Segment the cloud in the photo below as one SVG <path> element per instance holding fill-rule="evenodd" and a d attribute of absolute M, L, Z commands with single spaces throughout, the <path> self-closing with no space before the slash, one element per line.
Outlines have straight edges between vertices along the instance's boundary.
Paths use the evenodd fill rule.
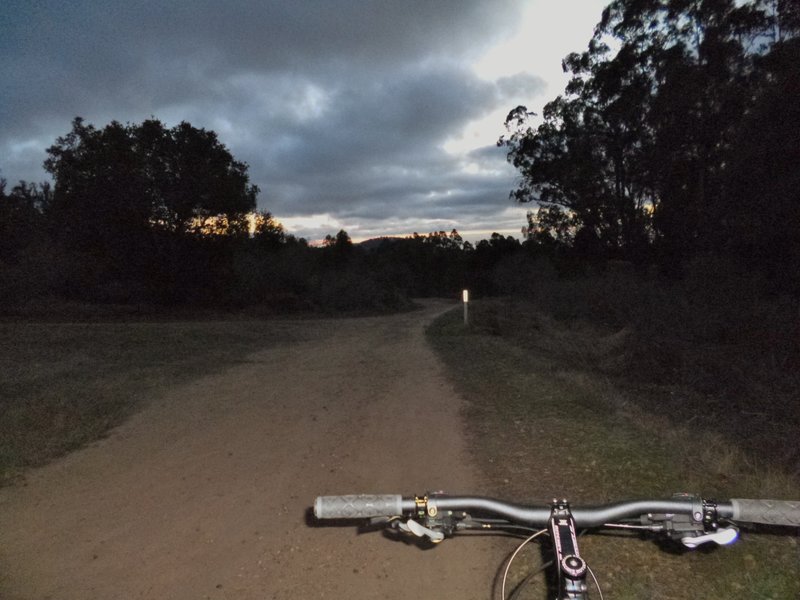
<path fill-rule="evenodd" d="M 405 0 L 309 0 L 302 2 L 251 0 L 165 2 L 122 0 L 100 3 L 84 0 L 7 0 L 0 5 L 0 75 L 5 91 L 0 97 L 0 167 L 3 177 L 42 180 L 45 148 L 69 129 L 71 119 L 78 114 L 99 127 L 114 119 L 135 122 L 154 116 L 171 126 L 182 120 L 215 130 L 237 158 L 249 163 L 251 180 L 262 188 L 260 204 L 280 218 L 307 225 L 301 235 L 314 230 L 306 216 L 328 215 L 328 222 L 375 232 L 429 223 L 479 223 L 482 227 L 505 210 L 514 175 L 498 151 L 481 138 L 479 150 L 444 151 L 445 141 L 465 135 L 472 124 L 497 120 L 495 137 L 502 132 L 502 116 L 522 99 L 542 93 L 546 82 L 526 73 L 491 80 L 470 67 L 489 48 L 514 31 L 525 4 L 522 0 Z"/>

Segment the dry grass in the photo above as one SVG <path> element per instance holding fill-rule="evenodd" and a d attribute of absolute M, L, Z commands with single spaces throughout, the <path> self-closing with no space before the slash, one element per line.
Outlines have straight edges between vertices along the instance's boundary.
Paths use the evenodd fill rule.
<path fill-rule="evenodd" d="M 0 322 L 0 485 L 21 475 L 26 467 L 40 465 L 55 457 L 98 438 L 132 412 L 163 393 L 165 389 L 201 374 L 222 369 L 258 348 L 277 343 L 291 335 L 290 330 L 278 321 L 219 320 L 158 322 L 142 320 L 131 322 Z"/>
<path fill-rule="evenodd" d="M 667 497 L 677 491 L 701 492 L 708 497 L 800 497 L 800 484 L 790 472 L 751 454 L 721 432 L 704 430 L 701 421 L 682 418 L 685 413 L 654 410 L 662 393 L 674 394 L 673 403 L 694 403 L 696 395 L 673 384 L 666 391 L 653 384 L 647 387 L 639 375 L 633 385 L 618 374 L 636 334 L 628 327 L 575 319 L 556 319 L 529 303 L 489 301 L 472 304 L 472 327 L 465 329 L 455 311 L 439 320 L 430 331 L 430 339 L 441 354 L 469 405 L 467 413 L 473 451 L 497 496 L 525 502 L 549 501 L 553 497 L 568 497 L 574 502 L 599 502 L 645 496 Z M 757 597 L 762 598 L 800 598 L 800 567 L 796 537 L 749 535 L 740 544 L 712 552 L 666 553 L 654 544 L 624 537 L 587 536 L 582 543 L 583 553 L 598 572 L 607 598 Z M 543 591 L 532 589 L 521 598 L 543 598 Z M 648 390 L 658 390 L 654 397 L 647 397 Z M 796 559 L 786 561 L 787 552 Z"/>

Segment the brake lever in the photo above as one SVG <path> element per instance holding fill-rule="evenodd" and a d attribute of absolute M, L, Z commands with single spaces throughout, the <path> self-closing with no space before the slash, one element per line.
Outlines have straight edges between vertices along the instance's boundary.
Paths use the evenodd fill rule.
<path fill-rule="evenodd" d="M 703 544 L 713 542 L 719 545 L 727 545 L 733 543 L 738 537 L 738 528 L 731 526 L 727 527 L 721 528 L 713 532 L 696 536 L 686 536 L 681 538 L 681 543 L 688 548 L 693 549 Z"/>
<path fill-rule="evenodd" d="M 445 539 L 445 535 L 443 532 L 433 530 L 420 524 L 412 519 L 409 519 L 404 522 L 400 521 L 396 522 L 396 527 L 405 532 L 423 538 L 427 537 L 434 543 L 438 543 Z"/>

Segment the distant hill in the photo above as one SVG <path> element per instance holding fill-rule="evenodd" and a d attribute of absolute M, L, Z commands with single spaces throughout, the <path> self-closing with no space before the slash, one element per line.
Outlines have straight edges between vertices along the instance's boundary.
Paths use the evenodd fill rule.
<path fill-rule="evenodd" d="M 371 251 L 377 250 L 385 244 L 394 244 L 402 241 L 406 238 L 386 236 L 374 238 L 362 241 L 356 245 L 366 250 Z"/>

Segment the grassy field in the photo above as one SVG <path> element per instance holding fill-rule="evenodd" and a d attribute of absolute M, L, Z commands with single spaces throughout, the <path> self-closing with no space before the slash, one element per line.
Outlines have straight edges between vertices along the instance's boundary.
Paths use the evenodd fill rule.
<path fill-rule="evenodd" d="M 169 387 L 198 376 L 226 368 L 254 350 L 283 342 L 292 335 L 291 329 L 274 320 L 229 320 L 101 322 L 0 322 L 0 474 L 0 485 L 20 476 L 24 468 L 43 464 L 54 457 L 99 438 L 133 411 L 160 395 Z"/>
<path fill-rule="evenodd" d="M 650 383 L 640 374 L 632 380 L 615 376 L 635 336 L 629 329 L 599 325 L 576 317 L 557 319 L 534 304 L 512 301 L 488 300 L 472 304 L 470 327 L 465 327 L 459 310 L 444 315 L 429 330 L 429 338 L 446 363 L 453 380 L 468 401 L 467 418 L 471 449 L 498 496 L 522 502 L 548 502 L 554 497 L 566 497 L 576 503 L 595 503 L 647 496 L 668 497 L 675 492 L 700 492 L 708 498 L 753 497 L 800 498 L 800 487 L 795 477 L 761 457 L 752 455 L 720 431 L 703 428 L 701 419 L 685 418 L 697 396 L 692 387 Z M 581 543 L 582 552 L 600 578 L 606 598 L 627 599 L 658 598 L 800 598 L 800 552 L 796 533 L 782 537 L 744 531 L 743 539 L 733 547 L 691 552 L 668 552 L 649 541 L 616 536 L 586 536 Z M 684 410 L 657 410 L 665 394 Z M 520 598 L 545 598 L 543 590 L 533 584 Z M 540 558 L 534 548 L 531 563 L 538 564 Z M 517 583 L 527 574 L 524 569 L 516 574 Z M 782 443 L 797 444 L 793 434 Z"/>

